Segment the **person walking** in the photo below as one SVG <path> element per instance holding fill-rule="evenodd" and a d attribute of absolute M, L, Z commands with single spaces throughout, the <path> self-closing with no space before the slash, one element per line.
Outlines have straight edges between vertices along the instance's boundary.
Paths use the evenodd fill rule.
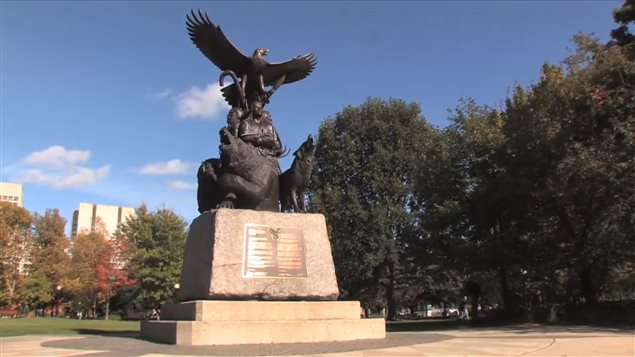
<path fill-rule="evenodd" d="M 467 303 L 467 298 L 468 297 L 464 296 L 463 299 L 459 305 L 459 314 L 458 319 L 461 320 L 469 320 L 469 315 Z"/>

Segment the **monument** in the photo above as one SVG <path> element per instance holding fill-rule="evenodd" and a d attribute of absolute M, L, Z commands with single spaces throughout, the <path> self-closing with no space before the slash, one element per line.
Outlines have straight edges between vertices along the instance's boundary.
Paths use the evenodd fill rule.
<path fill-rule="evenodd" d="M 277 160 L 288 153 L 273 124 L 272 115 L 263 109 L 280 86 L 305 79 L 317 66 L 316 56 L 311 53 L 280 63 L 268 63 L 263 58 L 269 50 L 257 48 L 250 58 L 242 54 L 209 19 L 206 14 L 193 12 L 187 16 L 187 28 L 191 39 L 204 55 L 221 69 L 220 85 L 228 75 L 234 82 L 221 88 L 222 94 L 231 107 L 227 117 L 227 125 L 220 130 L 220 157 L 204 160 L 197 173 L 198 185 L 197 199 L 200 216 L 192 222 L 187 239 L 177 303 L 162 306 L 160 321 L 142 321 L 141 336 L 152 341 L 184 345 L 215 345 L 344 341 L 385 338 L 385 323 L 383 319 L 361 319 L 359 301 L 336 301 L 339 294 L 325 219 L 321 214 L 307 213 L 304 204 L 304 192 L 309 182 L 313 165 L 315 143 L 311 136 L 293 153 L 295 157 L 292 166 L 282 174 Z"/>

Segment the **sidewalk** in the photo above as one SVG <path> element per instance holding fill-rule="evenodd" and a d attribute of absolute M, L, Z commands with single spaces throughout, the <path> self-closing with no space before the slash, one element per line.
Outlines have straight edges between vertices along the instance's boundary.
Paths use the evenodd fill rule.
<path fill-rule="evenodd" d="M 379 340 L 306 344 L 257 345 L 239 346 L 180 346 L 156 344 L 141 340 L 134 336 L 73 335 L 69 336 L 30 336 L 0 338 L 0 353 L 1 357 L 18 356 L 175 356 L 279 356 L 398 356 L 603 356 L 635 356 L 635 330 L 609 329 L 582 326 L 578 327 L 528 326 L 520 325 L 506 328 L 476 328 L 418 332 L 389 332 L 385 340 Z"/>

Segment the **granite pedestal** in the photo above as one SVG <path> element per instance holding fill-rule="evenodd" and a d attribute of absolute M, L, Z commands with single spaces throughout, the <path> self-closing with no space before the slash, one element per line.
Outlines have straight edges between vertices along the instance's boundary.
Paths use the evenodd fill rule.
<path fill-rule="evenodd" d="M 324 216 L 320 214 L 299 214 L 241 210 L 220 209 L 201 214 L 191 225 L 186 245 L 178 299 L 181 303 L 164 305 L 161 310 L 161 321 L 142 321 L 141 336 L 152 341 L 182 345 L 230 345 L 234 344 L 320 342 L 385 338 L 385 323 L 383 319 L 360 319 L 360 303 L 353 301 L 334 301 L 339 293 Z"/>
<path fill-rule="evenodd" d="M 145 339 L 157 342 L 181 345 L 227 345 L 273 343 L 299 343 L 345 341 L 364 339 L 378 339 L 385 338 L 385 319 L 360 319 L 360 304 L 355 301 L 199 301 L 162 306 L 162 321 L 143 321 L 141 327 L 141 335 Z"/>

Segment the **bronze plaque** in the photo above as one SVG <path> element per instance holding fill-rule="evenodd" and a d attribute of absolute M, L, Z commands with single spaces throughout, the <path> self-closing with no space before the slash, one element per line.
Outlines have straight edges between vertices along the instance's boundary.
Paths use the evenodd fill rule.
<path fill-rule="evenodd" d="M 277 227 L 272 227 L 264 225 L 250 224 L 245 224 L 244 256 L 243 257 L 243 277 L 248 278 L 268 278 L 277 277 L 281 278 L 294 277 L 307 277 L 306 261 L 305 254 L 305 247 L 302 229 L 297 228 Z"/>

